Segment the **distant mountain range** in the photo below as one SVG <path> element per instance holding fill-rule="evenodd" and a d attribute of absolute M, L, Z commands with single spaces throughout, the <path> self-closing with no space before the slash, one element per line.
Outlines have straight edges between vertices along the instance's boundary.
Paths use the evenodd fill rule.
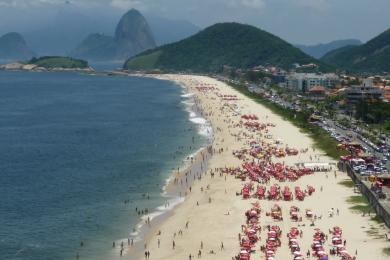
<path fill-rule="evenodd" d="M 324 56 L 322 59 L 322 61 L 332 64 L 340 68 L 353 71 L 368 72 L 375 72 L 390 71 L 390 28 L 384 32 L 362 45 L 358 46 L 348 46 L 332 51 Z"/>
<path fill-rule="evenodd" d="M 25 41 L 23 37 L 18 33 L 12 32 L 13 33 L 8 33 L 0 37 L 0 59 L 5 60 L 13 59 L 22 60 L 29 59 L 33 57 L 35 55 L 33 51 L 30 50 Z"/>
<path fill-rule="evenodd" d="M 199 32 L 202 29 L 198 27 L 187 21 L 181 20 L 172 20 L 165 18 L 155 16 L 145 15 L 146 19 L 151 29 L 157 44 L 159 46 L 170 43 L 176 42 L 189 37 Z"/>
<path fill-rule="evenodd" d="M 117 14 L 108 14 L 103 17 L 96 17 L 84 15 L 71 5 L 64 5 L 53 18 L 45 23 L 48 25 L 22 32 L 28 45 L 40 55 L 68 55 L 72 51 L 85 39 L 92 34 L 109 35 L 113 35 L 113 30 L 118 22 L 118 18 Z M 186 21 L 169 19 L 149 14 L 145 16 L 154 37 L 156 44 L 159 45 L 174 42 L 185 38 L 201 30 L 196 26 Z"/>
<path fill-rule="evenodd" d="M 360 45 L 363 43 L 359 40 L 355 39 L 346 39 L 344 40 L 338 40 L 327 43 L 314 45 L 306 45 L 296 44 L 295 46 L 297 47 L 307 54 L 313 57 L 318 59 L 322 57 L 327 53 L 336 49 L 341 48 L 347 46 L 353 46 Z"/>
<path fill-rule="evenodd" d="M 225 65 L 240 68 L 248 68 L 260 65 L 265 65 L 270 64 L 288 68 L 294 63 L 306 64 L 309 63 L 315 63 L 325 68 L 326 65 L 304 53 L 302 51 L 276 36 L 253 26 L 236 23 L 220 23 L 207 28 L 193 36 L 178 42 L 162 46 L 142 53 L 130 59 L 125 63 L 124 68 L 134 70 L 146 70 L 155 69 L 181 71 L 190 70 L 196 72 L 201 72 L 218 71 Z"/>
<path fill-rule="evenodd" d="M 100 34 L 93 34 L 88 36 L 76 49 L 71 52 L 70 56 L 91 60 L 124 60 L 145 50 L 156 47 L 156 44 L 150 28 L 146 20 L 141 13 L 134 9 L 132 9 L 122 16 L 116 28 L 114 37 L 112 37 Z"/>

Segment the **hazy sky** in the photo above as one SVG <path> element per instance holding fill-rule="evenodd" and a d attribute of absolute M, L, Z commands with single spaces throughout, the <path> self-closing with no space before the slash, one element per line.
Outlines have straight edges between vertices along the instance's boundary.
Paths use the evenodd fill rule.
<path fill-rule="evenodd" d="M 277 35 L 293 43 L 314 43 L 325 42 L 338 39 L 355 38 L 365 41 L 377 35 L 390 27 L 390 0 L 68 0 L 74 9 L 83 14 L 105 17 L 119 14 L 130 8 L 136 8 L 143 12 L 170 18 L 187 20 L 201 27 L 205 27 L 217 22 L 230 21 L 235 21 L 252 24 Z M 30 27 L 44 24 L 53 13 L 64 5 L 67 0 L 0 0 L 0 33 L 9 30 L 25 30 Z"/>

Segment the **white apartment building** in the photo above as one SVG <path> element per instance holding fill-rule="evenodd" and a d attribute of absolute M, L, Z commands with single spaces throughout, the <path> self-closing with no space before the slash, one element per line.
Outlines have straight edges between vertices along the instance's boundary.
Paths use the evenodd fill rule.
<path fill-rule="evenodd" d="M 303 92 L 307 92 L 308 91 L 312 88 L 316 86 L 322 86 L 326 88 L 333 88 L 340 83 L 340 79 L 339 78 L 336 74 L 330 73 L 326 74 L 304 73 L 292 73 L 287 77 L 286 84 L 287 88 Z"/>

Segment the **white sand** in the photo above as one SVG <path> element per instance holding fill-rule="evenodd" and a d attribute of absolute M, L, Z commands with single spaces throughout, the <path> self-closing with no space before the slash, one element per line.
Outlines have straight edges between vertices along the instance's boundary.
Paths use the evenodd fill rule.
<path fill-rule="evenodd" d="M 265 212 L 269 211 L 274 201 L 252 199 L 244 201 L 241 196 L 235 196 L 241 190 L 243 182 L 229 175 L 226 180 L 217 173 L 213 180 L 209 174 L 194 183 L 184 202 L 175 208 L 171 215 L 158 226 L 152 227 L 148 235 L 147 248 L 151 254 L 150 259 L 189 259 L 190 253 L 195 259 L 203 241 L 202 259 L 230 259 L 239 253 L 238 234 L 246 219 L 243 213 L 251 207 L 252 202 L 259 201 L 262 209 L 261 224 L 263 226 L 274 223 L 271 217 L 265 216 Z M 295 156 L 287 157 L 279 159 L 289 165 L 299 162 L 310 162 L 310 157 L 320 156 L 316 161 L 331 162 L 333 161 L 318 150 L 312 151 L 313 144 L 312 140 L 287 121 L 223 83 L 208 77 L 180 75 L 162 75 L 157 78 L 171 80 L 187 87 L 189 92 L 194 93 L 200 102 L 206 117 L 212 124 L 215 134 L 214 149 L 224 148 L 224 153 L 217 153 L 209 160 L 209 169 L 228 166 L 239 166 L 243 163 L 232 155 L 232 150 L 247 147 L 247 143 L 251 138 L 238 140 L 232 135 L 241 132 L 249 132 L 244 129 L 232 128 L 231 126 L 241 120 L 239 116 L 234 116 L 227 110 L 222 114 L 220 110 L 224 103 L 237 104 L 243 114 L 256 114 L 261 122 L 275 123 L 276 127 L 268 128 L 273 137 L 282 139 L 284 144 L 299 149 L 310 148 L 309 152 Z M 276 259 L 285 260 L 293 258 L 288 248 L 286 234 L 290 228 L 299 224 L 290 220 L 289 213 L 290 206 L 295 205 L 303 211 L 307 208 L 311 208 L 318 217 L 322 215 L 322 219 L 316 221 L 316 226 L 326 233 L 334 226 L 340 226 L 343 230 L 343 239 L 347 240 L 347 250 L 354 255 L 358 251 L 357 259 L 373 259 L 382 260 L 390 258 L 382 254 L 382 248 L 390 245 L 383 238 L 377 239 L 367 233 L 371 226 L 378 228 L 383 235 L 386 231 L 383 225 L 379 225 L 360 215 L 352 212 L 348 209 L 351 205 L 346 202 L 347 197 L 354 195 L 353 190 L 336 183 L 348 177 L 343 173 L 338 172 L 336 178 L 333 172 L 326 177 L 326 173 L 317 173 L 313 175 L 303 177 L 296 182 L 290 182 L 280 183 L 282 187 L 286 185 L 292 188 L 298 185 L 304 189 L 308 183 L 316 188 L 314 195 L 306 198 L 302 203 L 296 200 L 291 202 L 279 201 L 278 204 L 282 206 L 284 221 L 275 223 L 282 228 L 282 245 L 277 252 Z M 299 227 L 303 232 L 303 237 L 300 242 L 302 252 L 306 252 L 310 247 L 315 228 L 309 226 L 310 222 L 302 216 L 305 227 Z M 206 93 L 200 92 L 195 88 L 201 84 L 208 84 L 215 85 L 219 90 L 219 94 L 230 95 L 237 95 L 238 101 L 223 101 L 212 92 Z M 256 253 L 252 255 L 251 259 L 265 259 L 264 255 L 259 249 L 265 242 L 265 233 L 263 229 Z M 328 212 L 331 207 L 340 209 L 340 215 L 332 218 L 328 218 Z M 144 258 L 136 255 L 131 250 L 126 258 Z M 161 230 L 162 234 L 158 236 L 155 230 Z M 217 254 L 209 254 L 209 250 L 214 250 Z M 342 259 L 331 255 L 329 259 Z M 175 240 L 176 248 L 172 249 L 173 240 Z M 219 250 L 222 241 L 225 249 Z M 179 230 L 183 230 L 183 235 L 178 235 Z M 189 222 L 188 228 L 184 228 L 187 221 Z M 276 183 L 275 179 L 271 179 L 271 183 Z M 327 252 L 331 246 L 326 245 Z M 201 186 L 206 190 L 201 192 Z M 158 248 L 158 238 L 161 243 Z M 210 190 L 205 189 L 209 184 Z M 323 192 L 319 190 L 323 185 Z"/>

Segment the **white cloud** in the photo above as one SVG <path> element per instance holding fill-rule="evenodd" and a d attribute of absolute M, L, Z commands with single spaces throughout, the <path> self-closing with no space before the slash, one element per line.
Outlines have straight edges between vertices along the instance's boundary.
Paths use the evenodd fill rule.
<path fill-rule="evenodd" d="M 139 0 L 111 0 L 111 6 L 122 9 L 126 10 L 129 9 L 134 8 L 143 10 L 147 7 Z"/>
<path fill-rule="evenodd" d="M 260 9 L 263 8 L 265 4 L 263 0 L 241 0 L 242 5 L 247 7 Z"/>
<path fill-rule="evenodd" d="M 265 4 L 264 0 L 229 0 L 231 1 L 227 1 L 228 6 L 235 8 L 239 8 L 242 7 L 247 8 L 262 9 L 265 5 Z M 221 5 L 222 4 L 226 3 L 226 1 L 221 1 Z"/>
<path fill-rule="evenodd" d="M 327 0 L 293 0 L 293 2 L 301 6 L 306 7 L 319 11 L 324 11 L 328 9 L 329 7 L 329 1 Z"/>

